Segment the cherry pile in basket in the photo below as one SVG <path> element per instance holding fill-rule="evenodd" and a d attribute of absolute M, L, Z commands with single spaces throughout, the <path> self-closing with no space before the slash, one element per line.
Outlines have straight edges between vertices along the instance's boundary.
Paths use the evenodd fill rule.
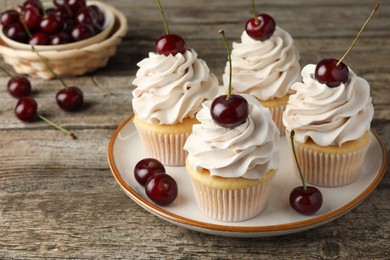
<path fill-rule="evenodd" d="M 18 10 L 14 9 L 9 9 L 3 12 L 0 17 L 0 22 L 2 26 L 3 34 L 7 37 L 15 41 L 32 45 L 55 45 L 81 41 L 91 37 L 101 32 L 105 20 L 103 12 L 95 5 L 86 5 L 86 0 L 53 0 L 53 6 L 48 8 L 43 6 L 41 0 L 26 0 L 22 5 L 17 7 Z"/>

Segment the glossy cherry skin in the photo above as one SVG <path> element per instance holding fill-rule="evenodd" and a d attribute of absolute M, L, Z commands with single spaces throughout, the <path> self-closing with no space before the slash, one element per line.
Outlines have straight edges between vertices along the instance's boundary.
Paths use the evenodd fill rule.
<path fill-rule="evenodd" d="M 174 34 L 168 34 L 159 37 L 155 44 L 155 49 L 157 54 L 168 56 L 171 54 L 175 56 L 178 52 L 184 54 L 186 50 L 186 45 L 185 41 L 181 36 Z"/>
<path fill-rule="evenodd" d="M 90 5 L 87 7 L 92 17 L 94 17 L 96 19 L 97 23 L 100 27 L 103 26 L 105 18 L 104 19 L 104 15 L 96 5 Z"/>
<path fill-rule="evenodd" d="M 94 27 L 98 25 L 97 22 L 96 17 L 89 12 L 91 11 L 87 8 L 89 7 L 82 7 L 78 12 L 76 16 L 76 19 L 78 23 L 88 24 L 94 26 Z"/>
<path fill-rule="evenodd" d="M 7 84 L 7 90 L 11 96 L 12 95 L 14 97 L 19 98 L 30 95 L 31 91 L 31 84 L 29 80 L 27 78 L 23 77 L 14 77 L 9 80 Z"/>
<path fill-rule="evenodd" d="M 37 112 L 37 102 L 33 99 L 29 97 L 24 97 L 20 99 L 19 100 L 15 107 L 14 112 L 17 118 L 23 121 L 29 122 L 34 120 L 36 118 Z"/>
<path fill-rule="evenodd" d="M 31 45 L 50 45 L 50 37 L 47 33 L 41 32 L 37 32 L 30 38 L 29 43 Z"/>
<path fill-rule="evenodd" d="M 311 215 L 318 211 L 321 207 L 322 206 L 323 198 L 321 192 L 315 187 L 311 186 L 307 186 L 307 190 L 304 190 L 303 186 L 299 186 L 299 187 L 294 188 L 292 192 L 290 194 L 290 199 L 289 197 L 290 204 L 294 210 L 301 214 L 306 215 Z"/>
<path fill-rule="evenodd" d="M 72 18 L 72 14 L 70 10 L 67 6 L 59 6 L 54 10 L 53 14 L 57 16 L 62 21 L 66 21 L 64 20 L 70 19 Z"/>
<path fill-rule="evenodd" d="M 40 25 L 40 29 L 44 32 L 49 34 L 53 34 L 59 32 L 62 28 L 63 24 L 59 18 L 56 15 L 52 14 L 47 16 L 41 20 Z"/>
<path fill-rule="evenodd" d="M 3 12 L 0 17 L 0 22 L 3 27 L 5 27 L 15 23 L 19 23 L 19 16 L 20 16 L 18 12 L 17 11 L 13 9 L 10 9 Z"/>
<path fill-rule="evenodd" d="M 42 19 L 42 17 L 38 8 L 34 7 L 26 7 L 25 9 L 24 7 L 22 14 L 22 18 L 24 22 L 31 32 L 32 31 L 36 29 L 39 28 L 40 23 Z"/>
<path fill-rule="evenodd" d="M 70 35 L 64 32 L 59 32 L 51 36 L 50 44 L 53 45 L 64 44 L 69 43 L 71 42 L 71 38 Z"/>
<path fill-rule="evenodd" d="M 157 204 L 164 206 L 169 204 L 175 200 L 177 196 L 178 192 L 178 188 L 176 183 L 174 179 L 170 176 L 165 173 L 154 173 L 147 181 L 145 187 L 145 191 L 147 195 L 151 200 Z"/>
<path fill-rule="evenodd" d="M 228 128 L 233 128 L 240 125 L 246 121 L 248 116 L 248 103 L 246 99 L 239 95 L 231 95 L 229 100 L 227 100 L 227 95 L 223 95 L 214 99 L 211 105 L 210 110 L 211 116 L 214 122 L 219 125 Z"/>
<path fill-rule="evenodd" d="M 248 35 L 253 39 L 263 41 L 270 38 L 273 34 L 275 30 L 276 26 L 276 24 L 274 20 L 270 15 L 266 14 L 260 14 L 256 17 L 258 18 L 258 22 L 257 24 L 255 18 L 252 18 L 248 20 L 245 26 L 245 29 Z"/>
<path fill-rule="evenodd" d="M 3 34 L 9 38 L 15 41 L 25 43 L 28 41 L 28 36 L 22 24 L 18 23 L 17 23 L 4 27 L 3 28 Z"/>
<path fill-rule="evenodd" d="M 144 186 L 149 178 L 150 177 L 154 174 L 158 172 L 166 173 L 165 172 L 165 168 L 161 162 L 155 159 L 151 158 L 145 158 L 137 163 L 134 169 L 134 175 L 137 182 L 143 186 Z"/>
<path fill-rule="evenodd" d="M 333 88 L 338 86 L 342 83 L 348 82 L 347 81 L 349 77 L 349 70 L 347 66 L 343 63 L 341 62 L 338 67 L 337 65 L 338 61 L 337 59 L 322 59 L 317 65 L 315 69 L 315 77 L 320 83 L 325 84 L 329 87 Z"/>
<path fill-rule="evenodd" d="M 71 36 L 74 41 L 80 41 L 91 37 L 95 34 L 95 30 L 94 29 L 91 25 L 87 24 L 78 24 L 72 29 L 71 34 Z"/>
<path fill-rule="evenodd" d="M 72 87 L 64 88 L 57 92 L 56 97 L 56 101 L 59 107 L 67 111 L 75 111 L 81 108 L 83 104 L 84 100 L 82 91 L 77 87 L 73 86 Z"/>

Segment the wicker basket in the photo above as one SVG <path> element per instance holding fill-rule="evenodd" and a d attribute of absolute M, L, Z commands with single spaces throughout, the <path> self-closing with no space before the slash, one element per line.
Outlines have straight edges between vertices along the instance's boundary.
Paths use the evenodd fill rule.
<path fill-rule="evenodd" d="M 67 77 L 78 76 L 93 71 L 106 65 L 110 57 L 114 55 L 118 46 L 127 32 L 127 21 L 125 16 L 120 12 L 111 6 L 107 5 L 114 15 L 115 21 L 112 31 L 105 40 L 88 46 L 87 47 L 56 51 L 55 50 L 45 51 L 40 51 L 41 56 L 45 58 L 50 66 L 56 74 L 62 77 Z M 33 77 L 37 77 L 45 79 L 51 79 L 55 77 L 47 68 L 38 55 L 32 51 L 12 49 L 0 39 L 0 53 L 7 64 L 11 65 L 18 74 L 27 74 Z"/>

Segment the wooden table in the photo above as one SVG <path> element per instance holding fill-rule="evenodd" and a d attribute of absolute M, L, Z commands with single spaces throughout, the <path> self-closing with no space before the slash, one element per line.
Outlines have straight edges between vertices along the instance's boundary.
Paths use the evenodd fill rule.
<path fill-rule="evenodd" d="M 158 9 L 153 1 L 117 0 L 106 1 L 124 12 L 128 19 L 129 31 L 118 51 L 106 67 L 81 77 L 65 79 L 68 84 L 80 86 L 84 92 L 86 103 L 84 110 L 74 113 L 62 112 L 55 103 L 55 93 L 62 87 L 57 80 L 48 81 L 31 77 L 34 91 L 33 95 L 39 104 L 39 111 L 53 120 L 72 130 L 78 136 L 78 140 L 73 140 L 41 122 L 25 124 L 16 119 L 13 113 L 16 100 L 8 95 L 5 88 L 8 78 L 4 73 L 0 73 L 0 211 L 0 259 L 73 258 L 77 259 L 158 258 L 223 259 L 254 258 L 339 259 L 390 258 L 390 175 L 386 175 L 375 191 L 356 208 L 333 222 L 309 231 L 281 237 L 252 239 L 220 237 L 190 231 L 164 221 L 145 211 L 124 194 L 110 172 L 107 160 L 107 150 L 109 139 L 120 122 L 132 113 L 131 102 L 132 81 L 137 69 L 136 63 L 145 57 L 153 48 L 155 39 L 164 32 Z M 374 0 L 321 1 L 317 0 L 275 1 L 257 1 L 258 11 L 270 13 L 276 20 L 278 25 L 290 32 L 301 55 L 301 64 L 315 63 L 325 57 L 339 58 L 348 47 L 375 4 Z M 245 22 L 250 16 L 250 1 L 217 0 L 211 1 L 172 0 L 163 2 L 171 31 L 184 35 L 189 46 L 194 48 L 220 80 L 226 60 L 225 47 L 216 31 L 223 27 L 230 39 L 239 40 Z M 390 7 L 384 3 L 345 62 L 356 72 L 370 82 L 375 114 L 372 125 L 389 148 L 390 140 Z"/>

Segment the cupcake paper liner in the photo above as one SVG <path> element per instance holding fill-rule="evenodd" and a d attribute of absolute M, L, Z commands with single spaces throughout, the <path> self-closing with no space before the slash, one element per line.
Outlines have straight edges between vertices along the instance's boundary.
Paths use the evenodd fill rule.
<path fill-rule="evenodd" d="M 152 131 L 149 131 L 139 127 L 136 125 L 137 130 L 141 140 L 149 156 L 158 160 L 165 165 L 172 166 L 181 166 L 185 165 L 185 161 L 187 156 L 187 152 L 183 148 L 186 141 L 190 133 L 174 134 L 170 134 L 156 133 Z"/>
<path fill-rule="evenodd" d="M 281 105 L 274 107 L 268 107 L 268 108 L 271 112 L 273 121 L 274 121 L 276 125 L 279 130 L 280 134 L 281 135 L 285 134 L 285 126 L 284 126 L 282 121 L 283 113 L 284 112 L 286 108 L 286 104 L 282 105 Z"/>
<path fill-rule="evenodd" d="M 272 178 L 255 186 L 243 189 L 233 190 L 215 189 L 203 184 L 195 179 L 191 178 L 197 205 L 202 212 L 209 217 L 219 221 L 234 222 L 243 221 L 254 217 L 260 213 L 265 208 L 270 189 L 270 185 Z"/>
<path fill-rule="evenodd" d="M 337 153 L 330 153 L 312 149 L 305 147 L 304 145 L 295 143 L 295 147 L 298 161 L 300 164 L 301 170 L 306 182 L 312 185 L 327 187 L 336 187 L 350 184 L 356 180 L 359 176 L 362 164 L 369 146 L 369 142 L 365 146 L 354 151 L 349 151 Z M 298 175 L 299 173 L 294 161 L 294 166 Z"/>

